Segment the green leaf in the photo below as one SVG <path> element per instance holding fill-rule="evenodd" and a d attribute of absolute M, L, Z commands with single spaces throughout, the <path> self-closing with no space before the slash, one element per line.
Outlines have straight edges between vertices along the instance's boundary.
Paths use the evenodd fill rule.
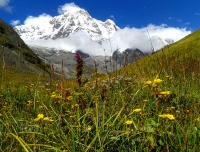
<path fill-rule="evenodd" d="M 159 140 L 158 142 L 162 147 L 164 144 L 165 143 L 161 140 Z"/>
<path fill-rule="evenodd" d="M 151 125 L 155 127 L 158 127 L 159 125 L 159 123 L 156 123 L 152 118 L 151 123 Z"/>

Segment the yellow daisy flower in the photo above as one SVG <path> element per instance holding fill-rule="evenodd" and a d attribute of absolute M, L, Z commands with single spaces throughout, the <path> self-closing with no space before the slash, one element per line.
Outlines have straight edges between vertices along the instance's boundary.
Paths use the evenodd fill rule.
<path fill-rule="evenodd" d="M 129 120 L 128 119 L 125 123 L 128 125 L 134 124 L 133 123 L 133 121 Z"/>

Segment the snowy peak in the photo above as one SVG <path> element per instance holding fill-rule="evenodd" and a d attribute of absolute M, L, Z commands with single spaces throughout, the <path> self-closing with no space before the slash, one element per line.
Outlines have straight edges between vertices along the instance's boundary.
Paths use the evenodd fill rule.
<path fill-rule="evenodd" d="M 21 37 L 21 38 L 25 40 L 50 39 L 56 39 L 65 38 L 79 31 L 85 32 L 86 34 L 90 36 L 92 40 L 97 41 L 102 41 L 108 39 L 119 29 L 112 20 L 109 19 L 104 22 L 101 21 L 96 19 L 92 18 L 86 10 L 79 8 L 72 9 L 68 9 L 65 13 L 58 16 L 52 17 L 48 16 L 50 17 L 49 18 L 44 20 L 43 24 L 40 23 L 17 26 L 14 28 Z M 44 15 L 49 16 L 47 14 L 42 14 Z"/>

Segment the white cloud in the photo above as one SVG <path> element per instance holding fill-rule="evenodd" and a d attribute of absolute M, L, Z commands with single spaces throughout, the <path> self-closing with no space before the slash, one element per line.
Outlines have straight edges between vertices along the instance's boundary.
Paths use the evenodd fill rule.
<path fill-rule="evenodd" d="M 0 7 L 4 7 L 8 6 L 8 5 L 10 1 L 10 0 L 0 0 Z"/>
<path fill-rule="evenodd" d="M 156 35 L 164 39 L 169 38 L 174 39 L 172 40 L 177 41 L 189 34 L 191 33 L 191 31 L 187 31 L 187 29 L 185 28 L 181 28 L 169 27 L 165 24 L 163 24 L 159 26 L 153 25 L 154 24 L 150 24 L 146 27 L 141 29 L 143 30 L 147 29 L 149 32 L 151 36 L 156 36 Z"/>
<path fill-rule="evenodd" d="M 86 53 L 90 54 L 91 55 L 105 55 L 104 52 L 104 48 L 105 50 L 106 55 L 110 55 L 112 54 L 114 50 L 119 49 L 123 51 L 124 50 L 128 48 L 137 48 L 144 52 L 151 52 L 151 45 L 147 31 L 147 29 L 151 38 L 152 38 L 153 44 L 154 49 L 157 50 L 165 46 L 164 45 L 163 43 L 159 44 L 157 44 L 156 37 L 159 37 L 163 39 L 172 40 L 175 42 L 179 40 L 187 35 L 191 33 L 191 31 L 187 31 L 186 28 L 180 28 L 168 27 L 167 25 L 163 24 L 158 26 L 151 24 L 146 27 L 140 28 L 129 28 L 127 27 L 116 32 L 110 40 L 110 42 L 108 41 L 103 42 L 102 45 L 101 45 L 96 42 L 92 41 L 88 35 L 84 32 L 80 32 L 80 31 L 71 36 L 67 38 L 54 40 L 42 40 L 26 41 L 26 43 L 31 44 L 39 45 L 40 46 L 57 48 L 65 50 L 74 52 L 79 49 Z M 111 43 L 111 48 L 110 46 Z"/>
<path fill-rule="evenodd" d="M 187 31 L 186 28 L 180 28 L 168 27 L 167 25 L 163 24 L 158 26 L 151 24 L 150 23 L 147 27 L 139 28 L 129 28 L 127 27 L 116 32 L 110 40 L 112 45 L 113 50 L 115 50 L 118 48 L 122 50 L 124 50 L 127 48 L 137 48 L 144 52 L 151 52 L 151 45 L 150 40 L 148 35 L 148 31 L 153 42 L 153 46 L 155 50 L 161 49 L 166 44 L 162 43 L 158 43 L 158 37 L 164 40 L 166 39 L 168 40 L 170 39 L 174 41 L 175 42 L 179 40 L 187 35 L 191 33 L 191 31 Z"/>
<path fill-rule="evenodd" d="M 103 51 L 101 52 L 100 53 L 101 46 L 96 42 L 92 41 L 88 35 L 84 32 L 78 31 L 78 32 L 66 38 L 59 39 L 55 40 L 25 40 L 25 42 L 31 45 L 37 45 L 45 47 L 56 48 L 65 50 L 74 52 L 77 50 L 82 50 L 82 51 L 87 53 L 91 55 L 103 55 Z"/>
<path fill-rule="evenodd" d="M 58 12 L 59 14 L 63 14 L 68 11 L 73 12 L 71 11 L 76 11 L 82 9 L 80 7 L 76 5 L 72 2 L 73 3 L 66 3 L 65 5 L 61 6 L 58 8 Z"/>
<path fill-rule="evenodd" d="M 48 24 L 49 26 L 49 22 L 53 17 L 47 14 L 44 13 L 42 14 L 37 17 L 32 16 L 28 16 L 24 22 L 25 25 L 36 25 L 42 27 L 47 27 Z"/>
<path fill-rule="evenodd" d="M 11 6 L 9 6 L 10 0 L 0 0 L 0 10 L 1 8 L 10 13 L 12 12 L 13 7 Z"/>
<path fill-rule="evenodd" d="M 12 20 L 11 23 L 12 26 L 15 26 L 20 24 L 20 20 Z"/>

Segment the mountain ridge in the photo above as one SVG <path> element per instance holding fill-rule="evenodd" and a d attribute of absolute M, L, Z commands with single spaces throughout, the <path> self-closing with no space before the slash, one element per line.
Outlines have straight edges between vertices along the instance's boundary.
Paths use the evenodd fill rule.
<path fill-rule="evenodd" d="M 49 23 L 45 23 L 45 27 L 43 26 L 42 28 L 41 24 L 35 23 L 31 25 L 27 25 L 15 26 L 14 29 L 21 37 L 23 39 L 29 40 L 42 39 L 46 40 L 49 39 L 58 39 L 67 37 L 77 32 L 78 31 L 83 31 L 90 36 L 92 40 L 97 41 L 101 41 L 107 39 L 109 39 L 119 27 L 117 27 L 113 21 L 109 19 L 104 22 L 98 20 L 91 17 L 88 12 L 82 9 L 80 9 L 77 11 L 67 12 L 63 14 L 56 16 L 49 20 Z"/>

